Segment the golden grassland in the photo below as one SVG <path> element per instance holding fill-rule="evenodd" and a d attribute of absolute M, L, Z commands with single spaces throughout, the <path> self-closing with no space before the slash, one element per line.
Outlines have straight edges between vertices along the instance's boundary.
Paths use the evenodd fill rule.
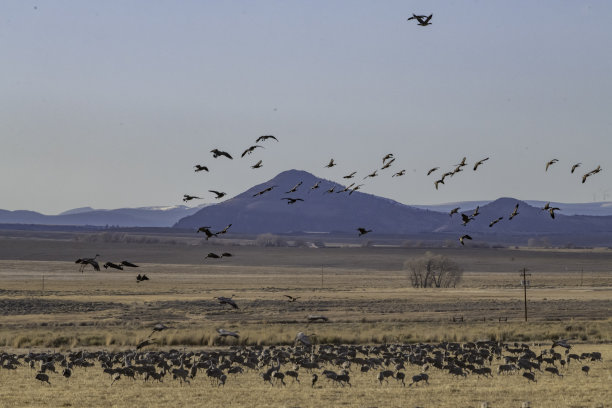
<path fill-rule="evenodd" d="M 151 326 L 161 321 L 173 328 L 153 336 L 156 348 L 192 348 L 249 345 L 292 344 L 298 330 L 315 335 L 315 343 L 371 344 L 401 342 L 469 341 L 485 339 L 548 345 L 552 339 L 569 338 L 579 352 L 597 350 L 604 354 L 604 362 L 594 363 L 588 378 L 574 365 L 563 379 L 540 374 L 535 385 L 518 376 L 496 376 L 492 379 L 471 377 L 457 379 L 441 373 L 432 375 L 430 386 L 402 387 L 393 381 L 380 387 L 373 374 L 351 373 L 353 387 L 348 389 L 323 382 L 314 390 L 307 384 L 270 388 L 254 373 L 229 378 L 225 387 L 212 386 L 206 378 L 197 378 L 189 386 L 170 380 L 158 385 L 123 379 L 110 388 L 110 379 L 98 368 L 78 369 L 70 380 L 54 375 L 51 387 L 36 382 L 29 368 L 20 368 L 14 372 L 0 371 L 0 406 L 172 406 L 194 404 L 205 406 L 477 406 L 487 400 L 494 407 L 519 407 L 522 401 L 531 401 L 533 407 L 591 407 L 612 402 L 612 368 L 609 357 L 612 353 L 612 250 L 549 250 L 447 249 L 433 250 L 457 260 L 466 272 L 457 289 L 411 289 L 402 262 L 426 250 L 387 248 L 357 248 L 321 249 L 216 247 L 180 248 L 166 246 L 108 245 L 103 248 L 118 259 L 128 259 L 142 265 L 138 270 L 91 272 L 79 273 L 73 259 L 55 259 L 45 243 L 26 241 L 21 246 L 11 243 L 22 254 L 17 261 L 6 257 L 0 259 L 0 351 L 103 349 L 120 350 L 131 348 L 151 334 Z M 528 297 L 529 321 L 525 323 L 519 271 L 523 266 L 530 269 Z M 235 256 L 218 262 L 201 259 L 208 250 L 233 252 Z M 240 331 L 240 339 L 220 340 L 216 335 L 216 327 Z M 215 296 L 233 296 L 241 308 L 237 310 L 217 304 Z M 77 243 L 73 258 L 98 252 L 96 246 Z M 329 323 L 307 323 L 308 314 L 327 315 Z M 136 273 L 146 273 L 152 280 L 141 284 L 134 282 Z M 54 248 L 70 255 L 70 249 L 53 241 Z M 285 295 L 299 296 L 298 302 L 288 302 Z M 26 260 L 29 249 L 39 261 Z M 156 262 L 143 262 L 149 254 Z M 194 263 L 196 250 L 200 261 Z"/>
<path fill-rule="evenodd" d="M 494 374 L 493 378 L 479 378 L 474 375 L 463 378 L 457 378 L 434 369 L 429 370 L 430 384 L 403 387 L 393 379 L 381 386 L 376 379 L 376 372 L 362 373 L 357 369 L 350 371 L 352 387 L 341 387 L 321 378 L 314 389 L 310 385 L 310 373 L 300 370 L 300 385 L 288 379 L 284 388 L 279 384 L 273 387 L 263 382 L 255 371 L 229 377 L 224 387 L 219 387 L 200 374 L 186 386 L 167 377 L 163 383 L 145 383 L 141 380 L 121 379 L 111 386 L 111 378 L 98 367 L 77 368 L 69 380 L 58 374 L 50 374 L 51 386 L 34 381 L 35 370 L 23 367 L 14 371 L 0 370 L 0 382 L 2 386 L 1 405 L 8 407 L 64 407 L 199 406 L 264 407 L 416 407 L 480 407 L 485 400 L 492 407 L 520 407 L 523 401 L 529 401 L 532 407 L 608 407 L 612 398 L 612 360 L 604 358 L 612 354 L 612 345 L 580 345 L 575 347 L 575 352 L 601 351 L 605 362 L 589 362 L 591 369 L 588 376 L 581 372 L 582 363 L 574 362 L 569 368 L 562 370 L 563 378 L 553 376 L 548 373 L 536 374 L 538 383 L 531 383 L 519 375 L 500 375 Z M 408 378 L 418 373 L 417 368 L 407 367 Z"/>

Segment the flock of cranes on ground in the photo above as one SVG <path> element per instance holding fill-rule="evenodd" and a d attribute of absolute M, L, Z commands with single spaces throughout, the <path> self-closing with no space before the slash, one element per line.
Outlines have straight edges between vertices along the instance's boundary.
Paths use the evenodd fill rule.
<path fill-rule="evenodd" d="M 313 344 L 309 336 L 299 332 L 293 346 L 236 346 L 221 350 L 180 351 L 176 350 L 143 351 L 154 342 L 149 338 L 141 342 L 136 350 L 114 351 L 75 351 L 64 354 L 58 352 L 0 353 L 0 370 L 14 371 L 21 367 L 36 369 L 35 379 L 43 384 L 57 384 L 58 378 L 64 377 L 64 381 L 83 375 L 94 367 L 98 367 L 109 376 L 110 387 L 123 378 L 147 382 L 175 380 L 182 384 L 190 384 L 200 378 L 207 378 L 214 387 L 225 386 L 228 380 L 236 381 L 247 372 L 256 373 L 266 385 L 283 387 L 289 385 L 284 381 L 291 379 L 293 384 L 301 385 L 303 379 L 312 388 L 322 388 L 327 386 L 352 387 L 354 378 L 369 376 L 370 382 L 381 387 L 389 387 L 392 379 L 397 386 L 405 387 L 408 378 L 412 379 L 408 386 L 427 386 L 431 380 L 441 383 L 471 376 L 484 379 L 495 377 L 521 376 L 527 384 L 538 382 L 538 377 L 561 378 L 574 375 L 589 376 L 592 366 L 597 368 L 602 359 L 601 353 L 596 351 L 579 353 L 565 340 L 554 341 L 552 346 L 541 344 L 538 348 L 522 343 L 508 343 L 493 341 L 459 342 L 444 342 L 436 344 L 409 344 L 353 345 Z M 217 329 L 218 337 L 240 337 L 237 332 Z M 151 335 L 171 328 L 159 323 L 153 329 Z"/>

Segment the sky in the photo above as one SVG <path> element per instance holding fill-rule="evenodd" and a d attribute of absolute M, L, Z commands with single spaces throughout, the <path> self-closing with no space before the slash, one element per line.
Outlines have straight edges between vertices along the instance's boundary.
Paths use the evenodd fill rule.
<path fill-rule="evenodd" d="M 52 215 L 75 207 L 115 208 L 182 204 L 182 194 L 200 195 L 207 202 L 216 202 L 209 190 L 227 191 L 227 199 L 288 169 L 306 170 L 319 177 L 342 182 L 342 176 L 357 170 L 357 180 L 381 167 L 383 155 L 392 152 L 397 160 L 376 178 L 365 180 L 362 190 L 407 204 L 431 204 L 470 200 L 491 200 L 501 197 L 562 202 L 612 201 L 612 30 L 612 3 L 607 1 L 305 1 L 156 1 L 4 0 L 0 6 L 0 209 L 37 211 Z M 452 169 L 465 156 L 469 166 L 435 190 L 436 175 Z M 266 141 L 253 154 L 239 157 L 261 135 L 275 135 L 280 142 Z M 406 19 L 413 14 L 433 14 L 430 26 L 422 27 Z M 235 160 L 211 157 L 213 147 L 230 152 Z M 581 184 L 581 175 L 599 165 L 604 169 Z M 192 171 L 195 163 L 209 166 L 210 173 Z M 491 158 L 474 172 L 471 165 L 486 157 Z M 545 172 L 546 162 L 554 158 L 559 160 Z M 582 162 L 575 174 L 569 173 L 572 164 Z M 260 159 L 264 162 L 261 169 L 249 168 Z M 441 168 L 430 176 L 425 175 L 432 166 Z M 332 157 L 338 166 L 324 168 Z M 405 168 L 402 178 L 390 175 Z"/>

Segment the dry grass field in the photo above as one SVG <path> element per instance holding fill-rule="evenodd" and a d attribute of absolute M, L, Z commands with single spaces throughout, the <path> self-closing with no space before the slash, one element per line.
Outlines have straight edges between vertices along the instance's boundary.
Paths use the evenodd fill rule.
<path fill-rule="evenodd" d="M 205 406 L 475 406 L 486 400 L 496 407 L 519 407 L 522 401 L 531 401 L 533 407 L 591 407 L 612 402 L 612 346 L 612 250 L 560 250 L 445 248 L 431 250 L 456 260 L 466 270 L 460 286 L 450 289 L 411 289 L 402 263 L 423 254 L 426 249 L 394 247 L 258 248 L 219 240 L 215 245 L 194 245 L 91 242 L 24 238 L 0 239 L 0 350 L 26 353 L 30 350 L 126 350 L 147 337 L 155 323 L 162 322 L 173 328 L 153 336 L 156 342 L 150 349 L 184 348 L 188 349 L 215 348 L 237 345 L 290 345 L 299 331 L 315 334 L 315 343 L 367 344 L 489 340 L 527 343 L 541 348 L 559 338 L 570 338 L 578 352 L 597 350 L 603 353 L 604 361 L 594 363 L 587 378 L 577 365 L 570 368 L 563 379 L 541 374 L 537 385 L 517 376 L 451 378 L 449 374 L 433 373 L 429 386 L 402 387 L 394 381 L 380 386 L 372 373 L 351 373 L 352 389 L 322 382 L 314 390 L 306 383 L 271 388 L 253 372 L 229 379 L 225 387 L 214 386 L 202 376 L 185 387 L 170 379 L 161 384 L 121 381 L 109 388 L 111 379 L 98 368 L 78 369 L 70 380 L 54 375 L 51 387 L 34 381 L 34 371 L 24 367 L 12 372 L 0 369 L 1 406 L 172 406 L 194 404 Z M 131 260 L 141 266 L 136 270 L 93 272 L 90 267 L 81 275 L 73 259 L 100 253 L 103 261 Z M 523 319 L 523 294 L 518 270 L 529 268 L 528 323 Z M 216 328 L 240 331 L 240 339 L 221 340 L 216 334 Z M 216 296 L 233 296 L 240 309 L 218 304 Z M 209 252 L 232 252 L 234 257 L 217 260 L 203 258 Z M 329 317 L 328 323 L 308 323 L 305 316 L 313 314 Z M 136 284 L 136 273 L 146 273 L 150 281 Z M 285 295 L 299 296 L 298 302 L 288 302 Z M 416 374 L 415 369 L 408 368 L 407 375 Z"/>

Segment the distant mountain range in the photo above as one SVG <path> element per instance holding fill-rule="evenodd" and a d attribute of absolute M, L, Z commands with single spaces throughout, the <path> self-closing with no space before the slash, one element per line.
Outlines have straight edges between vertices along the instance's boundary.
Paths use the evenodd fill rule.
<path fill-rule="evenodd" d="M 47 215 L 32 211 L 20 210 L 14 211 L 0 210 L 0 224 L 24 224 L 82 226 L 107 226 L 134 227 L 170 227 L 183 217 L 191 215 L 208 205 L 204 204 L 196 207 L 189 207 L 182 205 L 163 207 L 152 207 L 126 208 L 107 210 L 85 207 L 69 210 L 56 215 Z"/>
<path fill-rule="evenodd" d="M 585 245 L 612 245 L 612 203 L 592 203 L 582 204 L 550 203 L 560 209 L 553 220 L 549 213 L 540 208 L 546 203 L 539 201 L 522 201 L 511 198 L 502 198 L 492 201 L 461 202 L 427 206 L 410 206 L 385 198 L 357 191 L 337 193 L 345 187 L 333 181 L 319 178 L 305 171 L 287 170 L 267 182 L 255 186 L 232 198 L 217 204 L 206 204 L 192 208 L 184 206 L 127 208 L 112 210 L 98 210 L 88 207 L 73 209 L 57 215 L 45 215 L 30 211 L 12 211 L 0 210 L 0 224 L 19 224 L 139 227 L 170 227 L 194 230 L 205 225 L 214 230 L 220 230 L 232 223 L 231 232 L 249 234 L 273 233 L 286 234 L 315 233 L 337 233 L 357 236 L 357 228 L 362 227 L 373 231 L 367 237 L 386 235 L 427 236 L 437 239 L 445 237 L 452 238 L 465 234 L 471 235 L 476 239 L 486 236 L 488 241 L 523 242 L 529 237 L 546 237 L 557 243 L 573 243 Z M 464 226 L 460 214 L 472 215 L 477 206 L 480 213 Z M 517 203 L 519 215 L 509 221 L 509 216 Z M 460 206 L 460 213 L 449 216 L 449 210 Z M 491 221 L 500 217 L 504 218 L 490 228 Z M 300 199 L 289 205 L 287 198 Z M 295 193 L 288 192 L 297 185 Z"/>
<path fill-rule="evenodd" d="M 425 234 L 447 234 L 451 236 L 467 234 L 498 236 L 540 236 L 544 234 L 562 236 L 564 241 L 585 241 L 583 236 L 597 236 L 598 242 L 612 242 L 612 216 L 565 215 L 558 211 L 553 220 L 548 212 L 526 202 L 510 198 L 501 198 L 491 202 L 467 203 L 459 214 L 449 216 L 448 209 L 463 205 L 457 204 L 444 208 L 445 212 L 405 205 L 385 198 L 359 192 L 337 194 L 343 187 L 335 182 L 318 178 L 304 171 L 290 170 L 279 174 L 274 178 L 222 203 L 204 208 L 192 215 L 182 219 L 174 226 L 194 229 L 205 225 L 218 230 L 231 223 L 233 232 L 258 233 L 336 232 L 356 234 L 356 228 L 361 227 L 373 230 L 372 236 L 379 234 L 410 235 Z M 471 216 L 478 205 L 480 213 L 464 226 L 461 220 L 461 212 Z M 519 204 L 519 215 L 512 220 L 508 219 L 516 204 Z M 302 183 L 295 194 L 285 193 L 300 182 Z M 293 204 L 287 204 L 286 197 L 304 199 Z M 500 217 L 504 218 L 493 226 L 489 227 L 490 222 Z M 270 187 L 274 189 L 261 195 L 256 193 Z M 319 181 L 319 189 L 311 189 Z M 334 193 L 325 192 L 333 187 Z"/>

